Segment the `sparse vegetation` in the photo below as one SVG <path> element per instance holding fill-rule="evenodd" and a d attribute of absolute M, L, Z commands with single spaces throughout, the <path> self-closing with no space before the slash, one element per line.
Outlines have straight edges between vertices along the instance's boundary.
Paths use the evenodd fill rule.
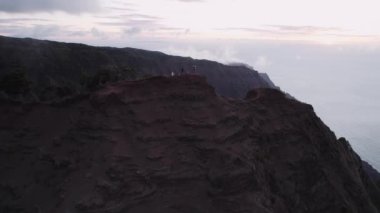
<path fill-rule="evenodd" d="M 25 72 L 21 71 L 14 71 L 16 72 L 12 72 L 5 75 L 0 78 L 0 90 L 1 90 L 8 94 L 13 95 L 24 94 L 30 91 L 31 86 L 31 82 L 28 78 Z"/>
<path fill-rule="evenodd" d="M 133 80 L 137 78 L 137 73 L 134 69 L 127 67 L 125 68 L 120 69 L 110 68 L 104 68 L 100 70 L 93 75 L 92 75 L 87 72 L 82 72 L 81 75 L 80 80 L 80 84 L 85 88 L 91 90 L 96 89 L 105 84 L 108 82 L 115 82 L 121 80 L 128 79 Z"/>

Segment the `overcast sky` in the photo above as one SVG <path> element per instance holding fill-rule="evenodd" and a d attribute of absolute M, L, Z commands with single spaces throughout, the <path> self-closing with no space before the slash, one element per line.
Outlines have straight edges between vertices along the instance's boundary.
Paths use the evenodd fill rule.
<path fill-rule="evenodd" d="M 378 12 L 380 1 L 376 0 L 320 0 L 316 1 L 294 0 L 283 1 L 273 0 L 260 1 L 255 0 L 114 0 L 0 0 L 0 34 L 8 35 L 26 36 L 67 40 L 86 40 L 92 43 L 96 43 L 103 39 L 123 40 L 130 39 L 184 39 L 250 39 L 310 41 L 325 44 L 332 44 L 346 42 L 379 42 L 380 28 L 380 16 Z"/>
<path fill-rule="evenodd" d="M 347 137 L 354 148 L 362 157 L 380 169 L 380 108 L 380 94 L 377 92 L 380 80 L 380 0 L 264 0 L 99 0 L 0 0 L 0 35 L 20 37 L 29 37 L 70 42 L 78 42 L 95 45 L 123 47 L 127 46 L 162 51 L 171 54 L 210 59 L 226 63 L 233 62 L 244 62 L 263 72 L 267 73 L 277 85 L 297 98 L 313 105 L 317 113 L 337 135 Z"/>

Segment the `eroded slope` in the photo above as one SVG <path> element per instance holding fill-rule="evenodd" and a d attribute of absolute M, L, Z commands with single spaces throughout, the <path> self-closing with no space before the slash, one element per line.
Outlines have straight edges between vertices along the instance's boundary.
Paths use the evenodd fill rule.
<path fill-rule="evenodd" d="M 362 170 L 360 158 L 353 152 L 346 140 L 339 139 L 325 126 L 315 114 L 311 106 L 286 98 L 280 91 L 263 89 L 250 92 L 245 100 L 235 100 L 218 97 L 203 77 L 195 76 L 182 76 L 171 78 L 158 77 L 139 81 L 126 81 L 113 84 L 81 100 L 56 106 L 42 105 L 2 105 L 0 121 L 0 212 L 121 212 L 136 213 L 175 212 L 202 213 L 263 212 L 378 212 L 375 206 L 378 202 L 378 191 Z"/>

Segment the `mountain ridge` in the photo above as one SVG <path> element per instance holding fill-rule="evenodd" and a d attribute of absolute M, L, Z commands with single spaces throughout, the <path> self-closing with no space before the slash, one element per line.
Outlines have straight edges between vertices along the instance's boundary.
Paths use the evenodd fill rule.
<path fill-rule="evenodd" d="M 109 133 L 123 129 L 133 135 L 137 125 L 147 132 L 148 136 L 134 135 L 134 139 L 122 137 L 128 145 L 130 140 L 136 140 L 148 144 L 152 141 L 170 139 L 180 143 L 208 141 L 210 136 L 202 135 L 204 131 L 215 131 L 215 123 L 205 119 L 209 116 L 216 120 L 223 117 L 222 110 L 227 114 L 233 112 L 233 118 L 225 118 L 234 124 L 233 128 L 242 128 L 231 136 L 233 141 L 242 139 L 249 140 L 255 138 L 254 144 L 261 140 L 279 145 L 278 141 L 284 136 L 287 140 L 300 142 L 300 138 L 309 142 L 317 140 L 316 135 L 323 138 L 328 135 L 326 144 L 340 142 L 344 148 L 334 148 L 344 160 L 339 160 L 332 156 L 335 162 L 344 166 L 343 170 L 335 166 L 327 168 L 332 174 L 327 175 L 342 181 L 350 186 L 343 185 L 337 190 L 343 195 L 332 198 L 340 200 L 341 208 L 336 207 L 334 211 L 347 212 L 377 212 L 374 206 L 380 203 L 378 187 L 380 184 L 379 173 L 359 158 L 344 138 L 337 140 L 332 132 L 315 116 L 312 106 L 300 103 L 290 96 L 279 91 L 267 74 L 260 73 L 244 65 L 235 64 L 225 65 L 215 62 L 175 56 L 170 56 L 163 53 L 129 48 L 93 47 L 88 45 L 37 40 L 33 39 L 16 39 L 0 36 L 0 108 L 4 117 L 0 119 L 0 134 L 3 140 L 0 151 L 23 168 L 28 164 L 19 159 L 27 158 L 37 165 L 35 170 L 20 171 L 3 164 L 0 168 L 14 172 L 9 175 L 26 172 L 35 178 L 28 190 L 33 193 L 36 187 L 45 190 L 51 190 L 51 186 L 44 186 L 40 184 L 41 177 L 34 172 L 41 169 L 53 176 L 53 181 L 64 177 L 61 173 L 79 172 L 70 166 L 77 165 L 69 159 L 59 157 L 62 153 L 54 146 L 62 147 L 62 141 L 71 141 L 67 148 L 79 150 L 78 145 L 88 144 L 88 137 L 107 147 L 107 137 L 116 137 Z M 25 182 L 9 183 L 11 176 L 5 175 L 0 177 L 0 196 L 10 196 L 18 200 L 14 205 L 7 199 L 0 206 L 6 212 L 17 211 L 18 205 L 31 207 L 25 199 L 18 193 L 23 190 L 19 184 L 29 185 Z M 203 129 L 198 135 L 180 135 L 174 138 L 160 135 L 156 130 L 149 132 L 150 127 L 173 122 L 184 123 L 184 128 Z M 274 199 L 279 201 L 279 206 L 271 207 L 255 201 L 247 204 L 254 205 L 257 211 L 283 212 L 296 210 L 303 212 L 292 198 L 286 199 L 280 194 Z M 96 185 L 91 189 L 97 191 L 99 197 L 81 202 L 71 202 L 69 206 L 79 212 L 105 205 L 111 205 L 114 201 L 105 199 L 106 195 Z M 132 129 L 120 126 L 108 129 L 98 123 L 116 122 L 114 112 L 119 110 L 124 113 L 121 119 L 126 121 Z M 258 126 L 251 126 L 253 121 L 265 126 L 266 122 L 272 123 L 273 132 L 279 127 L 282 132 L 263 133 Z M 61 132 L 49 131 L 50 125 L 54 130 L 58 124 L 51 120 L 50 116 L 63 121 L 61 125 L 70 130 Z M 180 111 L 182 107 L 193 116 L 184 120 L 178 117 L 172 118 L 169 109 L 182 116 L 187 114 Z M 296 123 L 303 121 L 307 128 L 316 130 L 312 135 L 297 135 L 306 130 Z M 157 118 L 157 111 L 151 106 L 156 104 L 165 109 L 166 117 Z M 261 171 L 273 176 L 276 171 L 270 171 L 272 164 L 262 164 Z M 272 201 L 273 191 L 270 185 L 263 203 Z M 307 172 L 307 168 L 292 161 L 301 168 L 298 172 L 308 178 L 312 178 Z M 222 183 L 222 190 L 231 179 L 227 174 L 220 176 Z M 286 188 L 281 181 L 289 181 L 293 185 L 295 180 L 283 180 L 278 176 L 274 184 Z M 33 120 L 47 132 L 37 128 L 23 125 Z M 144 114 L 135 115 L 137 109 L 133 106 L 141 104 Z M 332 168 L 349 175 L 348 179 L 335 174 Z M 277 169 L 286 170 L 290 174 L 295 171 L 283 165 Z M 94 118 L 83 117 L 79 111 L 94 115 Z M 308 162 L 319 166 L 319 163 L 305 155 Z M 296 118 L 299 112 L 307 113 L 309 117 Z M 49 137 L 53 142 L 40 143 L 37 139 L 44 141 Z M 39 121 L 39 114 L 46 117 L 47 121 Z M 156 159 L 157 155 L 153 153 L 145 158 Z M 22 152 L 14 158 L 10 154 L 16 151 Z M 258 138 L 252 136 L 248 129 L 253 129 Z M 129 111 L 122 111 L 119 106 L 127 106 Z M 287 136 L 289 128 L 297 131 Z M 45 167 L 42 162 L 48 162 L 53 167 Z M 243 183 L 245 184 L 247 173 L 243 172 Z M 351 191 L 362 193 L 356 198 Z M 66 198 L 53 198 L 52 203 Z M 86 123 L 90 121 L 95 122 L 95 127 Z M 238 169 L 238 176 L 231 175 L 240 180 L 241 176 Z M 197 156 L 191 156 L 191 160 L 198 161 Z M 53 153 L 46 153 L 43 149 L 50 149 Z M 129 120 L 128 116 L 136 117 L 137 120 Z M 32 144 L 22 143 L 27 138 Z M 274 115 L 283 124 L 273 120 Z M 92 159 L 88 158 L 86 162 L 92 165 Z M 108 179 L 114 179 L 105 170 Z M 98 128 L 100 136 L 92 130 Z M 205 167 L 213 168 L 215 164 L 210 164 Z M 113 159 L 107 159 L 109 163 L 115 163 Z M 240 115 L 237 109 L 241 109 L 244 113 Z M 165 78 L 173 73 L 177 76 Z M 142 155 L 141 149 L 134 150 Z M 80 158 L 77 164 L 83 166 Z M 206 111 L 214 108 L 217 112 Z M 306 207 L 311 204 L 304 200 Z M 252 113 L 247 109 L 252 105 Z M 280 151 L 275 151 L 283 155 L 288 156 Z M 61 206 L 62 212 L 67 207 Z M 367 209 L 362 207 L 364 201 Z M 53 208 L 46 205 L 42 208 Z M 198 113 L 206 117 L 199 117 Z M 199 106 L 205 107 L 202 111 Z M 166 129 L 160 132 L 170 131 Z M 137 161 L 143 161 L 138 157 Z"/>
<path fill-rule="evenodd" d="M 41 100 L 52 100 L 71 95 L 85 92 L 88 87 L 98 87 L 102 80 L 111 81 L 141 78 L 160 75 L 169 76 L 173 73 L 177 74 L 191 73 L 195 72 L 206 77 L 209 83 L 214 86 L 218 94 L 229 97 L 238 98 L 244 98 L 247 92 L 252 89 L 262 87 L 271 87 L 267 80 L 262 78 L 258 72 L 245 66 L 231 65 L 225 65 L 217 62 L 206 60 L 198 60 L 187 57 L 171 56 L 160 52 L 143 50 L 132 48 L 97 47 L 82 44 L 55 42 L 44 40 L 12 38 L 0 36 L 0 77 L 15 71 L 21 71 L 26 73 L 32 83 L 31 92 Z"/>

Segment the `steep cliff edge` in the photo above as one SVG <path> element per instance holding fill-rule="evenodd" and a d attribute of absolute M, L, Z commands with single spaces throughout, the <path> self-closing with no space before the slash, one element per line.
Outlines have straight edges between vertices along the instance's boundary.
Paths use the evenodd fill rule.
<path fill-rule="evenodd" d="M 0 36 L 0 93 L 2 89 L 1 84 L 2 77 L 14 72 L 24 72 L 30 82 L 30 92 L 25 95 L 25 99 L 37 98 L 44 101 L 59 99 L 86 92 L 104 81 L 111 81 L 143 78 L 147 76 L 170 76 L 172 72 L 176 74 L 195 72 L 206 77 L 208 81 L 215 89 L 218 94 L 229 97 L 238 98 L 243 98 L 249 90 L 256 88 L 271 87 L 267 79 L 263 79 L 257 71 L 241 65 L 226 65 L 212 61 L 204 60 L 197 60 L 186 57 L 172 56 L 158 52 L 129 48 L 94 47 L 82 44 L 68 43 L 28 39 L 13 38 Z"/>
<path fill-rule="evenodd" d="M 311 106 L 289 99 L 277 90 L 261 89 L 251 91 L 243 101 L 219 97 L 203 77 L 187 75 L 172 78 L 158 77 L 136 81 L 124 81 L 108 85 L 87 97 L 58 105 L 22 105 L 0 104 L 0 133 L 0 212 L 90 212 L 167 213 L 238 212 L 293 213 L 302 212 L 377 213 L 379 206 L 379 191 L 363 171 L 360 159 L 344 138 L 338 139 L 315 114 Z"/>

